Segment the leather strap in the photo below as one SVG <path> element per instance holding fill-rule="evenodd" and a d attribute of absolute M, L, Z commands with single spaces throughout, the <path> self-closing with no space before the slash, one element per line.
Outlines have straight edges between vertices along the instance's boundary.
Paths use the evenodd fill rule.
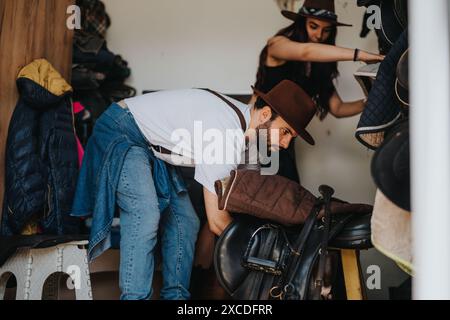
<path fill-rule="evenodd" d="M 318 272 L 317 277 L 314 284 L 315 286 L 315 291 L 314 296 L 315 300 L 320 300 L 323 286 L 324 284 L 324 279 L 325 269 L 328 252 L 328 246 L 330 230 L 331 223 L 331 219 L 330 200 L 325 203 L 325 213 L 323 222 L 324 224 L 324 230 L 323 232 L 321 246 L 319 254 L 320 255 L 319 262 Z"/>
<path fill-rule="evenodd" d="M 153 150 L 159 153 L 169 155 L 176 154 L 171 151 L 163 147 L 154 145 L 150 145 Z"/>
<path fill-rule="evenodd" d="M 284 300 L 288 296 L 293 293 L 295 289 L 292 284 L 294 278 L 295 278 L 297 270 L 299 266 L 302 259 L 304 249 L 308 239 L 317 221 L 317 218 L 320 212 L 322 205 L 321 199 L 317 199 L 317 201 L 310 214 L 305 222 L 298 238 L 293 247 L 295 251 L 294 255 L 286 269 L 283 276 L 280 280 L 279 285 L 273 288 L 272 291 L 276 288 L 279 292 L 278 297 L 279 299 Z M 276 298 L 272 294 L 271 292 L 272 298 Z"/>
<path fill-rule="evenodd" d="M 260 249 L 257 255 L 263 259 L 269 259 L 272 252 L 273 246 L 276 239 L 276 231 L 275 233 L 271 229 L 266 237 L 262 233 Z M 254 297 L 250 297 L 250 300 L 261 300 L 260 294 L 265 293 L 260 289 L 263 284 L 263 278 L 267 275 L 263 272 L 256 272 L 253 283 L 253 288 L 252 292 Z"/>
<path fill-rule="evenodd" d="M 244 116 L 240 110 L 232 103 L 227 99 L 218 93 L 210 89 L 204 88 L 200 89 L 208 92 L 214 95 L 219 98 L 235 111 L 238 116 L 243 132 L 245 133 L 247 126 L 246 127 L 246 122 Z M 167 149 L 161 146 L 151 145 L 150 145 L 152 149 L 159 153 L 169 155 L 178 155 Z"/>
<path fill-rule="evenodd" d="M 331 219 L 331 212 L 330 208 L 331 198 L 334 191 L 333 189 L 327 186 L 321 186 L 319 189 L 322 194 L 322 198 L 317 199 L 317 201 L 312 211 L 305 222 L 304 226 L 298 239 L 296 242 L 294 247 L 297 253 L 290 263 L 286 273 L 290 277 L 286 280 L 284 277 L 281 282 L 281 286 L 285 297 L 293 294 L 295 289 L 293 285 L 293 281 L 297 273 L 301 261 L 304 248 L 309 237 L 316 223 L 321 208 L 324 207 L 325 211 L 324 224 L 325 222 L 325 228 L 321 244 L 321 252 L 319 264 L 319 273 L 318 278 L 315 284 L 316 289 L 315 294 L 315 298 L 320 298 L 321 291 L 323 284 L 323 276 L 325 268 L 326 256 L 326 252 L 328 247 Z"/>
<path fill-rule="evenodd" d="M 246 129 L 247 128 L 245 119 L 241 111 L 232 103 L 227 99 L 220 94 L 210 89 L 202 89 L 200 90 L 204 90 L 216 96 L 222 100 L 236 112 L 240 121 L 241 127 L 244 133 L 245 133 Z"/>
<path fill-rule="evenodd" d="M 310 214 L 305 223 L 300 236 L 294 246 L 297 254 L 292 261 L 292 264 L 295 269 L 300 261 L 302 256 L 303 250 L 317 220 L 321 207 L 322 206 L 317 206 L 313 208 L 313 212 Z M 292 270 L 292 272 L 288 272 L 291 278 L 287 283 L 290 283 L 295 275 L 295 270 Z"/>

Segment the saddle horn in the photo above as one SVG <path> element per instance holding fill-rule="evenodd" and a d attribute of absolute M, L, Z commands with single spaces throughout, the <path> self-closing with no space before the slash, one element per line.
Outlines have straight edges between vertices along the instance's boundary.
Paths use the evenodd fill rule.
<path fill-rule="evenodd" d="M 334 195 L 335 191 L 333 188 L 327 185 L 321 185 L 319 188 L 319 192 L 320 192 L 325 202 L 326 203 L 330 202 L 333 195 Z"/>

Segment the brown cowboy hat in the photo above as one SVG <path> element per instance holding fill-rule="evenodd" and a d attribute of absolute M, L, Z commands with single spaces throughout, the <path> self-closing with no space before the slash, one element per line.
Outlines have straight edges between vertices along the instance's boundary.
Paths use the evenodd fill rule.
<path fill-rule="evenodd" d="M 310 17 L 325 21 L 330 22 L 337 26 L 347 26 L 351 27 L 353 25 L 342 23 L 337 21 L 337 16 L 335 12 L 335 5 L 334 0 L 306 0 L 303 5 L 300 9 L 298 13 L 293 12 L 285 10 L 281 12 L 284 17 L 293 21 L 297 21 L 300 16 L 305 17 Z"/>
<path fill-rule="evenodd" d="M 316 145 L 312 137 L 305 129 L 313 118 L 317 112 L 315 104 L 309 95 L 299 86 L 295 83 L 289 80 L 283 80 L 270 91 L 266 94 L 261 92 L 253 87 L 252 88 L 255 94 L 262 99 L 282 118 L 307 142 L 312 145 Z"/>

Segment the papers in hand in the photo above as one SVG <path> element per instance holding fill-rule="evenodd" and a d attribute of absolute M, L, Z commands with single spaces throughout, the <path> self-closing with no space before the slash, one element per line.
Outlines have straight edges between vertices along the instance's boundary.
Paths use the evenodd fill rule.
<path fill-rule="evenodd" d="M 367 98 L 378 73 L 381 63 L 377 63 L 375 64 L 369 64 L 364 66 L 357 70 L 354 74 L 356 80 L 357 80 L 364 92 Z"/>

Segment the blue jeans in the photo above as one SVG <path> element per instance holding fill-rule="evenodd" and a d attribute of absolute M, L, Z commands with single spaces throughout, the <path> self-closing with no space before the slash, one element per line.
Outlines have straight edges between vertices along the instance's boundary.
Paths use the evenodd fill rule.
<path fill-rule="evenodd" d="M 199 228 L 199 220 L 193 208 L 187 192 L 177 194 L 172 186 L 170 189 L 167 209 L 161 213 L 158 204 L 158 196 L 152 174 L 152 168 L 147 152 L 141 147 L 134 147 L 130 149 L 126 156 L 120 175 L 116 199 L 120 212 L 121 234 L 120 280 L 121 300 L 141 300 L 150 299 L 153 292 L 152 285 L 155 266 L 155 249 L 159 237 L 161 241 L 163 283 L 160 298 L 166 300 L 181 300 L 190 299 L 189 286 L 194 256 L 195 244 Z"/>

